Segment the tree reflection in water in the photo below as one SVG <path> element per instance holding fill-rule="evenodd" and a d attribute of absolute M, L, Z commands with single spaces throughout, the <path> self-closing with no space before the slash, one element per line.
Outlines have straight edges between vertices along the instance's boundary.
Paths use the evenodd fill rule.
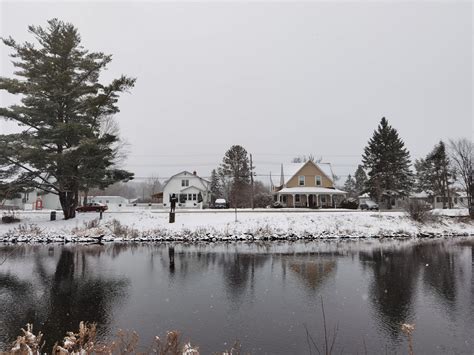
<path fill-rule="evenodd" d="M 399 339 L 401 334 L 400 327 L 402 323 L 408 323 L 412 321 L 414 317 L 414 294 L 419 273 L 420 265 L 416 257 L 413 248 L 396 248 L 392 247 L 387 249 L 383 248 L 371 250 L 370 252 L 360 251 L 360 259 L 364 267 L 373 271 L 373 277 L 369 284 L 369 290 L 368 292 L 370 300 L 376 313 L 376 318 L 381 328 L 390 336 L 394 339 Z"/>
<path fill-rule="evenodd" d="M 433 242 L 423 242 L 407 247 L 394 247 L 386 248 L 382 247 L 366 252 L 360 252 L 360 259 L 365 269 L 372 269 L 373 277 L 369 284 L 369 293 L 373 308 L 376 312 L 380 327 L 395 339 L 400 337 L 400 324 L 414 322 L 415 316 L 415 295 L 423 284 L 429 295 L 434 295 L 434 300 L 440 304 L 439 310 L 444 310 L 446 317 L 455 318 L 458 294 L 470 282 L 467 278 L 470 272 L 466 269 L 470 266 L 461 257 L 464 252 L 469 251 L 460 244 L 435 241 Z"/>
<path fill-rule="evenodd" d="M 9 320 L 0 325 L 0 330 L 6 342 L 13 341 L 27 322 L 32 322 L 36 330 L 45 333 L 46 349 L 48 349 L 64 336 L 67 331 L 77 329 L 79 321 L 97 322 L 101 333 L 105 333 L 111 318 L 110 313 L 114 305 L 126 295 L 127 279 L 114 279 L 107 275 L 97 274 L 89 263 L 89 257 L 99 257 L 102 252 L 102 247 L 90 247 L 84 246 L 75 248 L 59 247 L 53 251 L 60 250 L 60 255 L 52 274 L 44 264 L 50 258 L 55 256 L 52 252 L 50 256 L 35 254 L 33 282 L 21 280 L 6 273 L 0 273 L 0 302 L 4 305 L 18 308 L 18 312 L 10 312 L 6 314 L 15 315 L 15 320 Z"/>
<path fill-rule="evenodd" d="M 45 332 L 49 346 L 63 336 L 66 330 L 75 329 L 81 320 L 98 322 L 101 336 L 113 326 L 133 327 L 147 340 L 157 330 L 180 329 L 206 350 L 221 349 L 221 339 L 235 340 L 237 336 L 245 336 L 244 344 L 252 349 L 261 349 L 268 353 L 303 353 L 307 348 L 302 322 L 316 318 L 312 299 L 319 299 L 319 294 L 336 296 L 325 304 L 327 313 L 336 316 L 330 321 L 339 322 L 342 336 L 338 340 L 346 349 L 365 338 L 370 353 L 385 352 L 402 353 L 406 345 L 400 330 L 401 323 L 416 323 L 415 347 L 423 346 L 435 353 L 442 346 L 464 354 L 469 345 L 464 341 L 471 338 L 469 325 L 474 321 L 473 275 L 474 237 L 469 244 L 453 240 L 426 241 L 422 242 L 390 240 L 350 243 L 230 243 L 202 244 L 180 243 L 146 244 L 109 244 L 105 246 L 32 246 L 0 247 L 0 260 L 11 251 L 15 251 L 0 268 L 0 344 L 12 342 L 26 322 L 34 322 L 36 329 Z M 124 303 L 119 312 L 113 312 L 128 292 L 131 300 Z M 313 335 L 322 334 L 320 325 L 315 325 Z"/>

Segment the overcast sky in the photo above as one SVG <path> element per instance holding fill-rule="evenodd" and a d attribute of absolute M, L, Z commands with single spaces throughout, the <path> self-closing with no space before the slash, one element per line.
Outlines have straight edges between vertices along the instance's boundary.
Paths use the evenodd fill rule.
<path fill-rule="evenodd" d="M 123 136 L 129 143 L 130 155 L 125 165 L 139 177 L 157 175 L 164 178 L 182 170 L 196 171 L 204 177 L 221 162 L 223 154 L 233 144 L 241 144 L 253 155 L 258 174 L 279 173 L 279 164 L 289 162 L 293 156 L 311 153 L 332 164 L 334 172 L 343 179 L 355 170 L 367 142 L 383 115 L 397 129 L 414 158 L 422 157 L 441 139 L 464 137 L 473 139 L 473 11 L 471 1 L 429 2 L 425 1 L 401 2 L 175 2 L 123 2 L 89 1 L 79 2 L 1 1 L 1 36 L 11 36 L 19 41 L 32 40 L 26 29 L 29 24 L 44 25 L 48 19 L 55 17 L 78 26 L 85 48 L 112 54 L 114 59 L 103 78 L 105 82 L 124 74 L 137 78 L 136 87 L 128 94 L 123 95 L 119 103 L 121 111 L 117 116 Z M 1 76 L 10 76 L 13 71 L 6 46 L 1 46 Z M 0 97 L 3 107 L 14 101 L 3 93 Z M 0 128 L 4 133 L 10 127 L 2 121 Z M 269 177 L 261 176 L 266 183 Z"/>

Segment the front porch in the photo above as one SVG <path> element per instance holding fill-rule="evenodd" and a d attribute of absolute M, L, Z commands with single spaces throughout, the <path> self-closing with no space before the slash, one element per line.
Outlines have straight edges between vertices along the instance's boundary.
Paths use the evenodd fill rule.
<path fill-rule="evenodd" d="M 299 208 L 337 208 L 340 201 L 345 198 L 346 193 L 340 190 L 327 188 L 321 188 L 317 187 L 313 188 L 306 188 L 303 187 L 299 188 L 284 188 L 279 191 L 275 192 L 276 201 L 286 205 L 288 207 Z"/>

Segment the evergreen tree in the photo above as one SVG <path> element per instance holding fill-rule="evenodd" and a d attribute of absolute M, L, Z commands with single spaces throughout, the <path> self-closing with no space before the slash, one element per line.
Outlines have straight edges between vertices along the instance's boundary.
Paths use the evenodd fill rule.
<path fill-rule="evenodd" d="M 361 195 L 365 192 L 366 188 L 367 180 L 367 176 L 364 170 L 362 165 L 358 165 L 354 175 L 355 177 L 355 190 L 357 195 Z"/>
<path fill-rule="evenodd" d="M 407 196 L 411 188 L 413 179 L 413 175 L 410 169 L 410 156 L 402 140 L 395 129 L 389 125 L 385 117 L 383 117 L 377 129 L 364 150 L 363 159 L 364 168 L 368 169 L 368 177 L 367 186 L 370 194 L 376 198 L 378 202 L 382 201 L 382 197 L 387 203 L 387 207 L 391 209 L 391 197 L 394 193 L 399 196 Z"/>
<path fill-rule="evenodd" d="M 219 198 L 223 197 L 223 193 L 221 183 L 220 177 L 219 176 L 215 169 L 213 169 L 211 173 L 210 189 L 211 199 L 211 203 L 214 203 L 217 198 Z"/>
<path fill-rule="evenodd" d="M 18 169 L 13 165 L 9 164 L 7 160 L 0 156 L 0 206 L 4 200 L 8 199 L 12 199 L 20 196 L 19 194 L 23 189 L 21 184 L 17 183 L 14 184 L 11 182 L 16 174 Z"/>
<path fill-rule="evenodd" d="M 38 43 L 38 47 L 28 42 L 19 45 L 13 38 L 3 39 L 3 43 L 12 49 L 13 64 L 18 70 L 14 73 L 21 79 L 0 77 L 0 90 L 21 95 L 21 104 L 0 108 L 0 116 L 12 121 L 25 128 L 21 133 L 0 136 L 0 153 L 9 163 L 21 171 L 16 181 L 27 181 L 33 187 L 58 195 L 66 219 L 74 217 L 80 191 L 96 187 L 103 188 L 117 181 L 126 181 L 134 175 L 116 167 L 118 135 L 103 131 L 104 123 L 107 117 L 119 112 L 117 105 L 118 95 L 134 86 L 135 79 L 122 76 L 107 85 L 99 83 L 99 75 L 111 61 L 111 56 L 98 52 L 90 52 L 81 47 L 81 38 L 76 28 L 71 24 L 54 19 L 49 21 L 47 28 L 28 26 Z"/>
<path fill-rule="evenodd" d="M 344 187 L 344 191 L 346 191 L 347 192 L 349 197 L 355 197 L 357 193 L 356 192 L 356 182 L 353 177 L 349 174 L 345 182 Z"/>
<path fill-rule="evenodd" d="M 219 170 L 224 182 L 227 177 L 230 183 L 230 201 L 233 207 L 249 207 L 250 182 L 250 173 L 251 175 L 249 158 L 246 150 L 241 145 L 234 145 L 226 152 Z"/>
<path fill-rule="evenodd" d="M 450 187 L 453 183 L 452 179 L 454 176 L 450 168 L 450 161 L 447 154 L 445 145 L 443 141 L 440 141 L 427 156 L 425 159 L 420 159 L 415 162 L 416 176 L 416 186 L 419 191 L 423 190 L 435 196 L 441 196 L 443 199 L 443 208 L 447 207 L 452 208 L 452 204 L 450 196 Z"/>
<path fill-rule="evenodd" d="M 418 193 L 424 191 L 430 195 L 434 195 L 433 186 L 431 182 L 432 180 L 431 173 L 432 175 L 432 170 L 428 163 L 426 159 L 420 158 L 421 159 L 416 159 L 414 164 L 415 170 L 415 189 Z"/>

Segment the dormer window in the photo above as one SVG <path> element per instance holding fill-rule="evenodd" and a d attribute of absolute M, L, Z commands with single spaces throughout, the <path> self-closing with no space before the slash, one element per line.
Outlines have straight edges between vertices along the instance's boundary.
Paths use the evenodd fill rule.
<path fill-rule="evenodd" d="M 317 176 L 316 177 L 315 176 L 316 180 L 315 182 L 316 186 L 320 186 L 322 185 L 322 181 L 321 176 Z"/>
<path fill-rule="evenodd" d="M 298 179 L 299 183 L 299 186 L 304 186 L 305 184 L 305 176 L 299 176 L 299 181 Z"/>
<path fill-rule="evenodd" d="M 182 182 L 182 187 L 188 187 L 189 185 L 189 180 L 187 179 L 183 179 Z"/>

